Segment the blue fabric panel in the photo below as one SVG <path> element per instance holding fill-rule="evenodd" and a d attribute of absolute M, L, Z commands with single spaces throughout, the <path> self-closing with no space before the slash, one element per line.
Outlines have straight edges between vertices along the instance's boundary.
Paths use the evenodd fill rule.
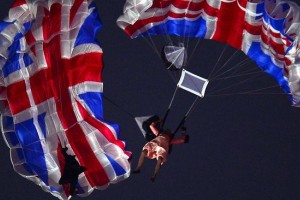
<path fill-rule="evenodd" d="M 25 65 L 25 67 L 27 67 L 33 63 L 33 61 L 29 55 L 27 54 L 23 54 L 23 58 L 21 58 L 20 59 L 20 54 L 11 54 L 10 53 L 11 57 L 9 61 L 7 61 L 2 70 L 3 70 L 3 74 L 5 78 L 6 77 L 10 75 L 12 73 L 21 69 L 21 67 L 19 61 L 21 59 L 23 59 L 23 61 Z M 16 51 L 18 49 L 17 47 Z"/>
<path fill-rule="evenodd" d="M 272 62 L 271 57 L 267 55 L 261 50 L 260 43 L 256 42 L 254 43 L 252 43 L 247 55 L 253 60 L 254 60 L 261 69 L 275 78 L 275 79 L 281 87 L 286 93 L 290 93 L 290 89 L 287 81 L 284 77 L 282 71 L 282 69 L 277 66 Z"/>
<path fill-rule="evenodd" d="M 14 21 L 12 22 L 8 22 L 4 21 L 0 23 L 0 32 L 1 32 L 8 26 L 14 23 Z"/>
<path fill-rule="evenodd" d="M 120 136 L 120 128 L 118 124 L 105 121 L 105 123 L 112 127 L 115 131 L 117 135 L 117 138 L 121 137 Z"/>
<path fill-rule="evenodd" d="M 9 129 L 13 129 L 14 128 L 14 124 L 13 117 L 7 116 L 3 116 L 2 119 L 3 117 L 2 121 L 3 125 L 2 123 L 4 129 L 9 128 Z"/>
<path fill-rule="evenodd" d="M 116 161 L 106 154 L 105 154 L 108 159 L 110 162 L 112 166 L 113 167 L 116 174 L 118 176 L 125 174 L 126 172 Z"/>
<path fill-rule="evenodd" d="M 15 127 L 16 135 L 17 133 L 20 142 L 22 146 L 23 147 L 27 147 L 27 145 L 29 145 L 33 143 L 35 143 L 40 140 L 40 139 L 37 132 L 34 124 L 33 123 L 33 119 L 29 119 L 29 120 L 16 124 Z"/>
<path fill-rule="evenodd" d="M 10 74 L 18 70 L 20 70 L 20 62 L 19 64 L 20 59 L 23 59 L 25 65 L 27 68 L 30 64 L 34 63 L 28 54 L 22 54 L 24 55 L 20 56 L 21 54 L 16 52 L 20 50 L 20 43 L 19 39 L 23 37 L 24 36 L 22 33 L 18 33 L 15 37 L 13 42 L 11 46 L 8 49 L 8 60 L 5 64 L 2 70 L 3 72 L 4 77 L 6 77 Z M 28 22 L 23 25 L 26 33 L 30 28 L 31 26 L 31 22 Z M 1 23 L 0 26 L 1 28 Z"/>
<path fill-rule="evenodd" d="M 19 42 L 14 42 L 9 48 L 8 50 L 9 54 L 9 58 L 7 62 L 5 64 L 2 70 L 3 72 L 4 77 L 6 77 L 10 74 L 18 70 L 20 70 L 19 55 L 19 54 L 15 52 L 20 50 L 20 46 Z"/>
<path fill-rule="evenodd" d="M 15 132 L 7 132 L 6 134 L 5 132 L 6 139 L 11 145 L 15 146 L 19 144 L 18 138 Z"/>
<path fill-rule="evenodd" d="M 147 31 L 138 36 L 142 36 L 155 35 L 162 34 L 169 34 L 178 36 L 195 37 L 200 38 L 204 38 L 205 35 L 207 31 L 206 21 L 202 18 L 200 18 L 195 21 L 177 20 L 169 20 L 165 23 L 154 26 Z"/>
<path fill-rule="evenodd" d="M 286 12 L 285 11 L 290 9 L 290 7 L 288 3 L 284 3 L 280 5 L 282 6 L 282 12 Z"/>
<path fill-rule="evenodd" d="M 91 43 L 98 44 L 98 43 L 95 39 L 96 35 L 101 27 L 102 27 L 102 24 L 98 15 L 96 7 L 91 14 L 87 17 L 85 21 L 81 27 L 75 42 L 75 47 L 82 44 Z"/>
<path fill-rule="evenodd" d="M 29 119 L 29 120 L 19 123 L 15 125 L 15 130 L 21 144 L 23 152 L 25 159 L 27 162 L 28 167 L 38 175 L 45 184 L 48 184 L 48 176 L 45 157 L 44 154 L 40 140 L 36 129 L 34 124 L 33 123 L 33 119 Z"/>
<path fill-rule="evenodd" d="M 103 109 L 102 93 L 98 92 L 86 92 L 88 93 L 80 94 L 79 96 L 81 99 L 85 101 L 85 102 L 93 113 L 96 118 L 100 120 L 103 120 Z"/>
<path fill-rule="evenodd" d="M 42 113 L 44 114 L 40 114 L 38 117 L 38 121 L 41 129 L 43 133 L 45 138 L 46 138 L 46 128 L 45 119 L 46 113 Z"/>
<path fill-rule="evenodd" d="M 258 4 L 256 8 L 256 13 L 264 13 L 265 7 L 264 8 L 264 3 L 263 2 L 259 4 Z M 258 19 L 262 18 L 262 16 L 258 16 L 254 19 Z"/>
<path fill-rule="evenodd" d="M 31 167 L 26 163 L 23 163 L 25 164 L 22 164 L 22 167 L 30 174 L 35 175 L 37 174 L 33 172 L 35 171 L 32 171 Z"/>

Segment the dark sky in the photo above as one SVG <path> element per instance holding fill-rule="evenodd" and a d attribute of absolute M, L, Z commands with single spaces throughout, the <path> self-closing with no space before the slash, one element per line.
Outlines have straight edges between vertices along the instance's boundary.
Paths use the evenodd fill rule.
<path fill-rule="evenodd" d="M 260 79 L 255 79 L 235 88 L 216 93 L 214 97 L 209 87 L 226 88 L 230 82 L 218 82 L 208 86 L 207 97 L 201 99 L 195 110 L 190 115 L 186 124 L 191 138 L 189 144 L 174 146 L 172 154 L 168 157 L 168 161 L 162 168 L 155 183 L 150 182 L 150 177 L 154 168 L 155 161 L 146 160 L 141 175 L 132 175 L 126 180 L 117 184 L 109 186 L 105 191 L 96 190 L 85 199 L 100 199 L 147 200 L 153 199 L 157 200 L 168 199 L 177 200 L 181 199 L 214 200 L 295 200 L 300 199 L 300 136 L 299 132 L 300 118 L 300 108 L 291 107 L 287 96 L 277 87 L 270 91 L 263 90 L 264 95 L 238 95 L 242 91 L 248 91 L 276 85 L 275 81 L 266 74 L 261 73 Z M 121 138 L 127 142 L 128 149 L 133 152 L 133 167 L 135 167 L 141 149 L 145 142 L 134 121 L 130 115 L 139 116 L 155 114 L 163 115 L 168 105 L 176 85 L 173 79 L 164 68 L 164 63 L 152 48 L 142 39 L 129 39 L 117 26 L 115 22 L 121 12 L 125 0 L 97 0 L 98 9 L 104 25 L 98 36 L 100 42 L 104 52 L 104 94 L 112 100 L 119 108 L 107 101 L 104 102 L 105 119 L 118 123 L 121 128 Z M 0 199 L 11 200 L 29 199 L 34 200 L 50 200 L 56 198 L 49 194 L 42 191 L 40 187 L 22 177 L 13 171 L 9 156 L 9 150 L 1 138 L 0 143 L 1 152 L 0 183 L 1 188 Z M 201 41 L 189 64 L 194 67 L 200 66 L 204 68 L 215 64 L 226 45 L 210 41 Z M 194 97 L 186 92 L 180 91 L 174 102 L 174 108 L 166 125 L 174 129 L 179 121 L 187 110 Z M 7 15 L 12 0 L 1 1 L 1 20 Z M 227 64 L 232 66 L 247 58 L 241 52 L 237 52 L 236 56 Z M 223 65 L 227 59 L 236 51 L 227 46 L 226 52 L 219 65 Z M 163 43 L 161 39 L 153 38 L 159 49 Z M 249 61 L 248 68 L 258 68 L 254 63 Z M 227 93 L 235 93 L 232 95 L 219 95 Z M 198 41 L 191 41 L 192 45 Z M 235 82 L 245 80 L 241 78 Z M 79 199 L 78 196 L 71 199 Z"/>

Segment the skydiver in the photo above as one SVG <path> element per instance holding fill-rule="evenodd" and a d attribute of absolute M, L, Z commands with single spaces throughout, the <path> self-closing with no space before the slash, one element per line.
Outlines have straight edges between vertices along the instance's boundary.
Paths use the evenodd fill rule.
<path fill-rule="evenodd" d="M 173 144 L 178 144 L 187 143 L 190 136 L 186 134 L 186 129 L 184 126 L 181 130 L 181 134 L 180 138 L 174 138 L 174 133 L 173 133 L 169 130 L 168 129 L 161 132 L 159 130 L 157 127 L 157 122 L 152 122 L 150 126 L 151 131 L 157 136 L 155 138 L 145 144 L 140 155 L 138 163 L 136 169 L 132 172 L 133 174 L 140 173 L 142 165 L 143 165 L 145 158 L 152 159 L 156 158 L 158 160 L 157 161 L 154 172 L 150 179 L 153 183 L 154 182 L 160 168 L 162 164 L 166 162 L 170 147 Z"/>
<path fill-rule="evenodd" d="M 78 181 L 78 176 L 83 172 L 87 170 L 87 169 L 79 164 L 75 157 L 75 155 L 71 155 L 67 154 L 67 152 L 68 148 L 66 147 L 61 149 L 63 155 L 65 159 L 65 164 L 64 168 L 63 173 L 59 181 L 60 186 L 61 185 L 66 184 L 70 184 L 70 194 L 71 196 L 75 195 L 78 191 L 77 185 Z"/>

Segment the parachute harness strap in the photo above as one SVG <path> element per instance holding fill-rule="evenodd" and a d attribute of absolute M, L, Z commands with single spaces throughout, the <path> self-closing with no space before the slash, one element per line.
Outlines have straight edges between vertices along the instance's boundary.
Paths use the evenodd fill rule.
<path fill-rule="evenodd" d="M 185 125 L 184 124 L 186 121 L 188 117 L 194 109 L 196 107 L 194 106 L 198 104 L 196 103 L 200 101 L 198 101 L 200 98 L 200 96 L 197 96 L 190 107 L 185 115 L 178 125 L 174 132 L 176 134 L 181 127 Z"/>
<path fill-rule="evenodd" d="M 170 111 L 175 98 L 177 92 L 179 87 L 177 86 L 174 92 L 170 102 L 167 110 L 164 116 L 163 120 L 161 124 L 161 128 L 163 129 L 165 122 L 168 116 Z"/>
<path fill-rule="evenodd" d="M 174 132 L 175 135 L 181 127 L 185 125 L 184 124 L 186 121 L 188 117 L 192 112 L 196 106 L 198 101 L 200 98 L 200 96 L 197 96 L 186 113 L 183 118 L 178 125 Z M 177 92 L 179 87 L 180 86 L 177 86 L 174 92 L 169 105 L 167 110 L 162 121 L 161 125 L 161 129 L 165 128 L 164 127 L 164 125 L 170 112 L 172 106 Z"/>

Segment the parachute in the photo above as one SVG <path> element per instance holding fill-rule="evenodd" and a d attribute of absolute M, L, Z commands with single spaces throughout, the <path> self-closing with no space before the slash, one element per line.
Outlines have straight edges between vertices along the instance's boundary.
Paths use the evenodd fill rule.
<path fill-rule="evenodd" d="M 122 29 L 132 38 L 143 37 L 155 35 L 165 35 L 183 37 L 210 39 L 219 42 L 225 43 L 243 52 L 251 59 L 256 62 L 257 66 L 265 72 L 269 74 L 274 78 L 285 93 L 291 96 L 292 105 L 300 107 L 300 42 L 299 38 L 300 32 L 300 9 L 297 4 L 289 1 L 271 0 L 187 0 L 127 0 L 124 7 L 123 14 L 118 18 L 117 22 L 118 26 Z M 169 58 L 168 62 L 177 68 L 184 67 L 185 54 L 182 48 L 179 53 L 178 49 L 181 45 L 174 44 L 173 48 L 168 47 L 167 49 L 175 49 L 169 53 L 165 53 L 164 59 Z"/>
<path fill-rule="evenodd" d="M 0 101 L 1 117 L 1 130 L 6 143 L 10 149 L 11 160 L 15 171 L 27 179 L 41 186 L 43 190 L 50 193 L 60 199 L 70 199 L 70 190 L 68 185 L 60 185 L 59 181 L 62 176 L 66 163 L 61 150 L 68 149 L 67 154 L 74 157 L 83 170 L 79 172 L 77 188 L 79 196 L 87 196 L 95 189 L 104 189 L 111 183 L 116 183 L 129 177 L 130 167 L 128 160 L 131 155 L 125 148 L 125 143 L 119 139 L 119 126 L 108 122 L 103 119 L 102 97 L 103 85 L 101 72 L 103 67 L 102 58 L 102 50 L 95 38 L 96 34 L 102 26 L 95 6 L 91 0 L 78 0 L 66 1 L 54 0 L 50 1 L 40 0 L 27 1 L 23 0 L 16 0 L 9 11 L 9 15 L 0 25 L 0 62 L 1 70 L 0 85 L 1 97 Z"/>

